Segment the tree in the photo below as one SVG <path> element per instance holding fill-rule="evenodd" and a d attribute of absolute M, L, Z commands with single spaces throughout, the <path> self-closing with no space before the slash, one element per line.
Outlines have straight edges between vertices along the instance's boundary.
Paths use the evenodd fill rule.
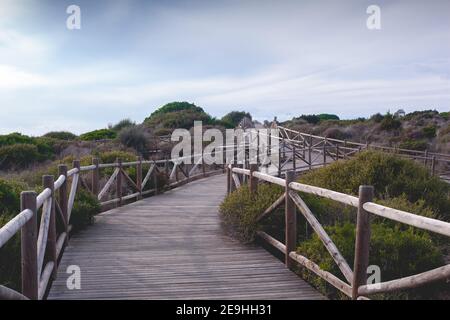
<path fill-rule="evenodd" d="M 221 121 L 223 122 L 225 126 L 232 128 L 237 127 L 239 123 L 244 117 L 249 117 L 247 118 L 252 119 L 252 117 L 250 113 L 243 111 L 232 111 L 222 117 Z"/>

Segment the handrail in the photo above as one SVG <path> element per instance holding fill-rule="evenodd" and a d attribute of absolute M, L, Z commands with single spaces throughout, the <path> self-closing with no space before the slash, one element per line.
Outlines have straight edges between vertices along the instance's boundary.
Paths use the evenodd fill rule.
<path fill-rule="evenodd" d="M 248 176 L 249 182 L 248 187 L 251 193 L 257 193 L 258 180 L 285 187 L 285 193 L 256 218 L 257 223 L 266 217 L 284 202 L 286 215 L 286 240 L 284 244 L 262 231 L 257 232 L 258 237 L 282 252 L 285 256 L 287 268 L 292 268 L 292 263 L 295 262 L 310 270 L 348 296 L 353 299 L 359 299 L 371 294 L 394 291 L 409 288 L 414 288 L 435 281 L 444 280 L 450 276 L 450 264 L 429 271 L 403 278 L 375 284 L 366 284 L 369 247 L 370 222 L 368 214 L 374 214 L 398 222 L 446 236 L 450 237 L 450 223 L 383 206 L 372 202 L 373 194 L 373 187 L 361 185 L 359 197 L 349 195 L 331 190 L 291 181 L 295 171 L 287 171 L 285 179 L 264 173 L 258 171 L 257 165 L 251 165 L 249 170 L 234 167 L 230 165 L 226 167 L 227 173 L 227 192 L 230 193 L 243 186 L 237 175 Z M 297 192 L 312 194 L 358 208 L 357 216 L 354 270 L 350 268 L 331 239 Z M 332 274 L 321 269 L 318 265 L 295 251 L 296 245 L 296 219 L 292 204 L 305 216 L 306 220 L 317 234 L 344 275 L 348 283 L 346 283 Z"/>
<path fill-rule="evenodd" d="M 22 211 L 0 228 L 0 248 L 21 230 L 25 236 L 22 248 L 22 267 L 30 271 L 22 274 L 29 278 L 22 279 L 23 287 L 21 293 L 0 285 L 0 299 L 19 299 L 23 298 L 36 299 L 43 299 L 51 282 L 55 278 L 58 258 L 62 255 L 71 229 L 70 220 L 77 192 L 80 187 L 86 188 L 101 201 L 116 181 L 116 198 L 104 200 L 101 204 L 103 208 L 109 205 L 121 205 L 124 201 L 139 200 L 145 195 L 158 193 L 157 174 L 168 173 L 169 166 L 173 166 L 175 174 L 174 182 L 169 181 L 167 187 L 172 188 L 196 179 L 218 173 L 223 172 L 224 168 L 219 169 L 212 167 L 210 171 L 205 170 L 205 165 L 202 154 L 196 154 L 192 156 L 179 157 L 174 159 L 144 160 L 139 156 L 137 161 L 121 162 L 119 158 L 115 163 L 100 164 L 97 158 L 93 158 L 93 165 L 81 166 L 78 160 L 73 161 L 73 168 L 68 171 L 66 165 L 59 165 L 60 173 L 55 181 L 52 176 L 45 176 L 44 190 L 37 195 L 33 192 L 21 192 Z M 99 188 L 99 176 L 100 169 L 115 168 L 114 172 L 103 188 Z M 187 159 L 201 157 L 190 171 L 181 167 L 181 161 Z M 136 183 L 124 170 L 124 168 L 136 166 L 137 171 Z M 135 192 L 123 196 L 121 189 L 125 183 L 132 186 Z M 86 173 L 92 173 L 90 188 L 82 176 Z M 38 229 L 37 220 L 38 210 L 42 211 L 38 233 L 29 231 Z M 62 230 L 57 231 L 55 219 L 60 220 L 64 226 Z M 150 168 L 143 179 L 142 173 L 143 165 L 149 165 Z M 143 190 L 152 178 L 154 186 L 148 190 Z M 230 146 L 223 146 L 223 153 Z M 179 177 L 178 173 L 182 173 L 185 177 Z"/>
<path fill-rule="evenodd" d="M 48 180 L 40 194 L 25 192 L 21 194 L 21 212 L 0 229 L 0 248 L 22 229 L 23 245 L 22 268 L 29 270 L 23 274 L 29 278 L 23 280 L 22 296 L 32 299 L 44 299 L 48 286 L 56 275 L 58 257 L 62 255 L 71 230 L 70 220 L 78 188 L 85 188 L 101 200 L 107 196 L 111 189 L 115 184 L 115 194 L 101 202 L 102 208 L 113 205 L 121 206 L 125 201 L 141 199 L 145 195 L 158 193 L 158 175 L 165 175 L 168 180 L 167 187 L 172 188 L 202 177 L 224 171 L 226 167 L 209 166 L 204 162 L 203 154 L 195 154 L 172 159 L 144 160 L 138 156 L 137 161 L 121 162 L 120 158 L 114 163 L 101 164 L 95 157 L 91 165 L 81 166 L 78 160 L 73 161 L 73 169 L 67 170 L 67 165 L 60 165 L 57 180 Z M 238 175 L 244 176 L 243 183 L 248 179 L 253 191 L 256 187 L 255 180 L 266 181 L 286 188 L 285 196 L 279 199 L 264 212 L 264 218 L 284 201 L 296 205 L 291 192 L 296 191 L 308 193 L 327 198 L 356 207 L 362 210 L 445 235 L 449 236 L 448 224 L 427 218 L 412 219 L 412 214 L 377 205 L 369 201 L 361 202 L 361 198 L 291 181 L 260 172 L 250 165 L 250 169 L 227 166 L 228 178 L 228 192 L 242 185 Z M 282 130 L 294 132 L 304 139 L 301 146 L 285 144 L 294 141 L 289 138 L 269 136 L 283 141 L 283 154 L 292 154 L 291 158 L 278 165 L 279 175 L 288 170 L 281 168 L 289 161 L 294 161 L 294 169 L 310 169 L 328 164 L 327 156 L 335 160 L 346 158 L 368 146 L 363 144 L 321 137 L 297 132 L 280 126 Z M 218 147 L 224 157 L 233 152 L 234 161 L 237 160 L 237 147 L 244 146 L 244 163 L 250 160 L 245 149 L 252 144 L 245 139 L 238 145 L 226 145 Z M 353 281 L 353 291 L 358 288 L 359 280 L 354 280 L 351 273 L 332 245 L 329 253 L 336 254 L 348 281 Z M 286 253 L 287 264 L 297 260 L 315 269 L 314 264 L 306 261 L 300 256 L 292 254 L 292 243 L 288 243 Z M 100 169 L 116 168 L 104 186 L 100 189 Z M 437 157 L 447 157 L 441 154 L 425 153 L 424 160 L 428 161 L 431 154 L 433 168 Z M 29 231 L 37 229 L 37 216 L 40 209 L 42 213 L 39 235 Z M 136 167 L 136 182 L 124 170 L 129 167 Z M 295 161 L 299 153 L 303 153 L 303 160 L 307 165 L 296 167 Z M 123 185 L 128 183 L 132 190 L 130 194 L 122 194 Z M 318 143 L 308 142 L 305 137 L 323 139 Z M 184 160 L 195 159 L 190 170 Z M 82 175 L 87 173 L 91 173 L 90 185 Z M 143 178 L 143 165 L 150 167 Z M 344 143 L 344 146 L 332 146 L 330 142 Z M 348 287 L 339 285 L 341 290 L 348 294 Z M 312 271 L 332 279 L 326 274 L 318 270 Z M 149 189 L 145 189 L 151 179 L 154 185 Z M 323 156 L 323 163 L 315 163 L 316 159 Z M 324 242 L 328 239 L 323 233 Z M 297 205 L 302 204 L 297 198 Z M 57 225 L 55 220 L 62 221 Z M 355 269 L 355 274 L 358 279 L 358 273 Z M 415 155 L 415 159 L 423 156 Z M 358 148 L 347 147 L 356 145 Z M 305 152 L 309 153 L 308 159 Z"/>

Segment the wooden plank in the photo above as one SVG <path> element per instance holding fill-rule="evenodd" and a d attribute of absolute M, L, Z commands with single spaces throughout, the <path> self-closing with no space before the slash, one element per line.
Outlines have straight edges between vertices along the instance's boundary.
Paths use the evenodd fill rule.
<path fill-rule="evenodd" d="M 353 272 L 349 266 L 345 259 L 340 252 L 326 232 L 320 223 L 301 198 L 297 193 L 291 191 L 289 195 L 302 213 L 308 222 L 314 230 L 326 248 L 349 283 L 352 283 L 353 279 Z"/>
<path fill-rule="evenodd" d="M 218 207 L 226 192 L 225 175 L 222 174 L 190 183 L 156 196 L 105 212 L 96 217 L 96 222 L 85 230 L 74 235 L 66 249 L 60 264 L 58 276 L 53 284 L 49 294 L 49 299 L 324 299 L 322 295 L 293 273 L 286 269 L 282 263 L 261 247 L 242 244 L 229 237 L 221 227 Z M 82 278 L 81 290 L 68 290 L 66 286 L 67 274 L 65 273 L 67 266 L 73 264 L 80 266 Z"/>

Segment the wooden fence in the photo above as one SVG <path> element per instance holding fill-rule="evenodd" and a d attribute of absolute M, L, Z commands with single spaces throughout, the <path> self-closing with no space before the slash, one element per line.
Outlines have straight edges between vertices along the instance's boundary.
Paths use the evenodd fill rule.
<path fill-rule="evenodd" d="M 0 249 L 17 233 L 21 232 L 21 273 L 22 289 L 20 293 L 4 286 L 0 285 L 0 299 L 43 299 L 51 282 L 55 278 L 59 261 L 68 242 L 70 233 L 72 229 L 71 216 L 77 192 L 81 187 L 89 191 L 97 197 L 102 207 L 120 206 L 128 201 L 138 200 L 147 195 L 160 193 L 159 187 L 172 188 L 197 179 L 215 174 L 224 172 L 225 167 L 220 165 L 208 165 L 204 163 L 202 155 L 192 155 L 192 164 L 183 163 L 188 157 L 173 159 L 150 161 L 139 158 L 132 162 L 123 162 L 119 159 L 114 163 L 101 164 L 98 159 L 94 158 L 91 165 L 85 166 L 80 166 L 80 161 L 74 161 L 72 169 L 68 170 L 67 165 L 59 165 L 59 175 L 56 181 L 52 175 L 43 176 L 43 191 L 38 194 L 34 191 L 26 191 L 21 193 L 21 212 L 7 223 L 0 230 Z M 113 170 L 111 175 L 100 189 L 100 182 L 101 170 Z M 166 185 L 160 186 L 157 179 L 157 175 L 162 175 L 168 181 Z M 136 176 L 134 181 L 125 169 L 135 167 Z M 153 180 L 152 188 L 145 188 Z M 91 179 L 89 186 L 86 175 Z M 123 193 L 129 190 L 134 190 L 130 193 Z"/>
<path fill-rule="evenodd" d="M 450 237 L 450 223 L 421 216 L 379 205 L 373 202 L 373 186 L 360 186 L 358 197 L 295 182 L 295 171 L 287 171 L 284 179 L 259 172 L 257 164 L 252 164 L 248 170 L 231 165 L 227 167 L 227 189 L 228 193 L 232 192 L 243 185 L 244 180 L 248 180 L 248 187 L 253 194 L 258 193 L 258 183 L 264 182 L 278 185 L 285 188 L 284 193 L 257 218 L 259 222 L 284 204 L 285 210 L 285 243 L 281 242 L 264 232 L 259 231 L 258 236 L 284 254 L 286 266 L 291 269 L 296 262 L 311 271 L 352 299 L 364 299 L 368 296 L 373 294 L 413 288 L 438 280 L 444 280 L 450 277 L 450 264 L 429 271 L 395 280 L 372 284 L 367 284 L 367 270 L 369 259 L 370 233 L 370 218 L 371 214 L 442 235 Z M 355 258 L 352 269 L 323 227 L 301 197 L 298 192 L 311 194 L 329 199 L 357 208 L 356 227 Z M 297 208 L 322 242 L 344 276 L 345 281 L 327 271 L 323 270 L 314 262 L 297 252 L 296 212 Z"/>
<path fill-rule="evenodd" d="M 372 203 L 372 187 L 362 187 L 360 197 L 355 197 L 293 182 L 293 171 L 307 170 L 349 157 L 362 150 L 374 147 L 385 151 L 389 149 L 305 134 L 278 126 L 280 136 L 273 137 L 280 140 L 278 168 L 278 178 L 258 171 L 249 151 L 251 143 L 243 141 L 244 149 L 235 145 L 222 147 L 222 157 L 232 149 L 235 164 L 239 155 L 243 155 L 242 168 L 228 168 L 227 190 L 231 192 L 249 179 L 250 188 L 256 193 L 258 180 L 285 186 L 286 192 L 260 216 L 261 220 L 282 204 L 286 203 L 286 245 L 263 233 L 258 234 L 285 254 L 288 267 L 295 261 L 319 275 L 349 296 L 355 298 L 359 296 L 422 284 L 432 280 L 441 279 L 450 275 L 450 267 L 446 266 L 415 276 L 380 284 L 382 290 L 364 283 L 368 252 L 368 237 L 364 230 L 368 230 L 368 214 L 370 213 L 449 236 L 449 224 L 441 221 L 420 217 Z M 70 221 L 77 191 L 82 187 L 97 196 L 103 208 L 121 205 L 161 191 L 161 187 L 175 187 L 193 180 L 225 171 L 225 166 L 205 164 L 203 154 L 190 156 L 194 160 L 191 165 L 183 164 L 185 157 L 152 161 L 139 159 L 131 162 L 122 162 L 119 158 L 115 163 L 103 164 L 94 158 L 91 165 L 81 166 L 78 160 L 73 162 L 73 168 L 69 170 L 66 165 L 60 165 L 58 179 L 48 175 L 43 177 L 43 191 L 38 194 L 32 190 L 21 193 L 21 212 L 0 229 L 0 249 L 20 230 L 21 238 L 22 289 L 20 293 L 0 285 L 0 299 L 44 299 L 50 282 L 55 278 L 58 262 L 67 244 L 72 227 Z M 295 191 L 300 191 L 315 194 L 357 207 L 358 215 L 355 267 L 352 271 L 313 214 Z M 295 252 L 295 206 L 300 210 L 324 243 L 346 278 L 347 283 L 321 269 L 311 261 Z M 421 160 L 434 172 L 438 161 L 450 162 L 450 156 L 434 153 L 422 154 L 418 151 L 396 149 L 396 153 Z M 101 184 L 101 170 L 112 172 L 109 178 Z M 158 185 L 158 176 L 163 176 L 168 183 L 162 186 Z M 135 167 L 135 180 L 125 169 Z M 260 151 L 258 142 L 255 162 L 260 163 Z M 270 147 L 265 152 L 269 153 L 273 151 Z M 284 172 L 286 179 L 279 178 Z"/>
<path fill-rule="evenodd" d="M 281 126 L 277 126 L 280 137 L 280 158 L 287 154 L 283 161 L 280 161 L 280 172 L 283 171 L 283 167 L 290 161 L 299 162 L 299 166 L 312 167 L 321 166 L 331 161 L 336 161 L 340 159 L 346 159 L 364 150 L 376 150 L 388 153 L 392 153 L 398 156 L 418 161 L 422 163 L 430 170 L 431 174 L 439 176 L 442 179 L 450 183 L 450 154 L 446 154 L 434 152 L 413 150 L 394 147 L 390 147 L 367 143 L 361 143 L 324 137 L 300 132 L 287 128 Z M 316 161 L 320 158 L 322 163 Z"/>

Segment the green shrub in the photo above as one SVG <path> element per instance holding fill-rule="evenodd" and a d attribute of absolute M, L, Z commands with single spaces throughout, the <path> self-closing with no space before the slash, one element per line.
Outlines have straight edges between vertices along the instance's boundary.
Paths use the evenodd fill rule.
<path fill-rule="evenodd" d="M 116 138 L 117 134 L 114 130 L 108 129 L 98 129 L 100 130 L 96 130 L 89 132 L 80 135 L 80 139 L 84 141 L 93 141 L 97 140 L 114 139 Z"/>
<path fill-rule="evenodd" d="M 24 168 L 35 162 L 40 160 L 41 157 L 36 146 L 31 144 L 17 144 L 13 145 L 7 145 L 0 148 L 0 169 L 3 170 L 17 169 Z"/>
<path fill-rule="evenodd" d="M 426 138 L 431 139 L 435 137 L 436 137 L 436 126 L 427 126 L 422 129 L 423 133 L 423 134 Z"/>
<path fill-rule="evenodd" d="M 0 248 L 0 284 L 12 289 L 16 290 L 20 290 L 21 276 L 21 254 L 20 235 L 20 231 L 10 239 L 4 246 Z M 0 216 L 0 228 L 2 227 L 10 220 L 15 216 L 13 215 L 4 214 Z M 17 211 L 16 214 L 20 212 Z"/>
<path fill-rule="evenodd" d="M 383 119 L 380 123 L 380 129 L 383 130 L 389 131 L 399 129 L 401 126 L 401 121 L 395 118 L 392 114 L 388 112 L 383 118 Z"/>
<path fill-rule="evenodd" d="M 0 284 L 1 284 L 16 290 L 20 289 L 20 231 L 0 249 Z M 0 179 L 0 228 L 4 226 L 9 221 L 20 212 L 20 192 L 28 188 L 25 184 L 18 182 Z"/>
<path fill-rule="evenodd" d="M 97 198 L 89 192 L 85 190 L 80 188 L 77 192 L 70 219 L 74 232 L 82 229 L 86 226 L 92 224 L 94 220 L 94 216 L 99 213 L 101 209 L 100 204 Z"/>
<path fill-rule="evenodd" d="M 6 135 L 0 135 L 0 147 L 9 145 L 20 144 L 33 144 L 33 138 L 30 137 L 16 132 L 17 133 L 13 133 Z"/>
<path fill-rule="evenodd" d="M 380 267 L 381 273 L 381 281 L 387 281 L 426 271 L 443 265 L 443 256 L 427 234 L 414 232 L 412 229 L 402 230 L 383 224 L 372 224 L 369 260 L 369 265 L 376 265 Z M 298 246 L 298 253 L 310 259 L 324 269 L 343 279 L 339 269 L 319 238 L 314 234 L 311 239 L 305 241 Z M 346 224 L 324 228 L 349 264 L 352 265 L 354 258 L 355 224 L 346 223 Z M 302 276 L 324 293 L 333 296 L 337 291 L 332 288 L 322 280 L 305 269 L 299 267 L 299 271 Z M 437 295 L 437 289 L 431 291 L 415 290 L 411 292 L 405 292 L 377 295 L 377 297 L 385 299 L 394 298 L 430 298 L 430 294 Z"/>
<path fill-rule="evenodd" d="M 133 127 L 137 124 L 130 119 L 124 119 L 120 121 L 111 128 L 112 130 L 118 132 L 125 128 L 132 127 Z"/>
<path fill-rule="evenodd" d="M 222 219 L 227 230 L 233 233 L 236 237 L 245 242 L 253 241 L 256 232 L 259 226 L 256 223 L 256 218 L 262 213 L 281 195 L 283 191 L 281 187 L 274 185 L 258 185 L 258 193 L 253 199 L 246 185 L 227 196 L 220 206 L 219 212 L 220 212 Z"/>
<path fill-rule="evenodd" d="M 162 136 L 171 135 L 173 130 L 174 129 L 166 128 L 159 128 L 155 130 L 154 133 L 155 136 Z"/>
<path fill-rule="evenodd" d="M 44 137 L 56 139 L 60 140 L 71 141 L 76 139 L 77 137 L 76 135 L 70 132 L 64 131 L 51 131 L 53 132 L 49 132 L 42 136 Z"/>
<path fill-rule="evenodd" d="M 131 127 L 127 127 L 121 130 L 119 134 L 118 138 L 122 144 L 128 147 L 133 148 L 140 154 L 144 154 L 148 149 L 148 144 L 149 146 L 151 136 L 146 132 L 144 127 L 138 126 L 133 126 Z"/>
<path fill-rule="evenodd" d="M 411 160 L 400 158 L 394 155 L 371 151 L 361 153 L 355 157 L 346 161 L 339 161 L 322 168 L 307 173 L 300 178 L 301 182 L 349 194 L 357 195 L 359 186 L 362 185 L 370 185 L 374 186 L 375 192 L 375 196 L 380 199 L 386 199 L 399 196 L 405 194 L 410 202 L 415 202 L 421 199 L 425 200 L 425 205 L 431 208 L 445 220 L 450 220 L 450 215 L 448 209 L 450 206 L 449 194 L 450 190 L 450 185 L 442 181 L 437 177 L 431 176 L 428 170 L 422 165 Z"/>
<path fill-rule="evenodd" d="M 399 148 L 406 149 L 423 151 L 427 149 L 428 145 L 426 141 L 424 140 L 405 140 L 407 141 L 402 141 L 399 146 Z"/>
<path fill-rule="evenodd" d="M 334 114 L 319 114 L 318 117 L 321 120 L 319 121 L 335 120 L 340 120 L 338 116 Z"/>
<path fill-rule="evenodd" d="M 377 114 L 372 115 L 370 119 L 371 120 L 372 120 L 376 123 L 380 123 L 384 118 L 385 117 L 381 114 L 379 113 L 375 113 Z"/>
<path fill-rule="evenodd" d="M 228 128 L 233 128 L 237 127 L 240 121 L 245 117 L 252 119 L 250 113 L 243 111 L 234 111 L 230 112 L 224 116 L 223 116 L 221 120 L 224 125 Z"/>
<path fill-rule="evenodd" d="M 0 169 L 4 170 L 25 168 L 37 162 L 52 159 L 59 147 L 58 140 L 46 137 L 33 138 L 17 133 L 14 133 L 6 135 L 0 136 Z"/>

